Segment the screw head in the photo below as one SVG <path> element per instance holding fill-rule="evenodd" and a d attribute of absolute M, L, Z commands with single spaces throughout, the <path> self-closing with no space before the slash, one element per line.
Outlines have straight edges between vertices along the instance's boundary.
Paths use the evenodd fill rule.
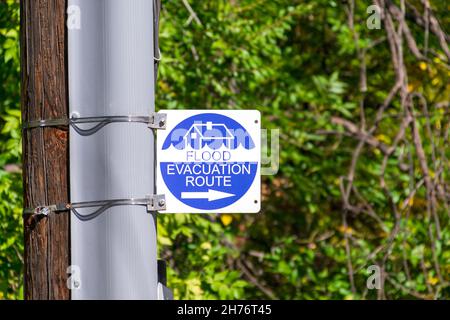
<path fill-rule="evenodd" d="M 74 281 L 73 285 L 74 285 L 75 288 L 79 288 L 80 287 L 80 283 L 78 281 Z"/>
<path fill-rule="evenodd" d="M 166 201 L 164 199 L 160 199 L 162 200 L 159 200 L 159 205 L 160 207 L 164 207 L 166 205 Z"/>
<path fill-rule="evenodd" d="M 48 216 L 50 213 L 50 209 L 46 207 L 40 207 L 42 208 L 38 208 L 37 213 L 40 215 Z"/>

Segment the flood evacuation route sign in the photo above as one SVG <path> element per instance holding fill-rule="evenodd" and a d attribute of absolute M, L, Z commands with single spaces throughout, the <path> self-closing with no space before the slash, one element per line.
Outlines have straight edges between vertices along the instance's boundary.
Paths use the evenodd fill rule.
<path fill-rule="evenodd" d="M 166 195 L 166 204 L 167 210 L 160 213 L 259 213 L 260 207 L 261 181 L 260 177 L 261 155 L 261 116 L 259 112 L 254 110 L 232 111 L 167 110 L 159 111 L 167 115 L 167 130 L 159 130 L 157 136 L 157 160 L 158 164 L 157 187 L 157 193 Z"/>

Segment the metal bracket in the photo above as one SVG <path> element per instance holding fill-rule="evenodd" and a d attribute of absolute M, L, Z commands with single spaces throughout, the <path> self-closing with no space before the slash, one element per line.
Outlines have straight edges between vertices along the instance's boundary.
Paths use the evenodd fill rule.
<path fill-rule="evenodd" d="M 166 129 L 167 121 L 167 114 L 159 113 L 153 113 L 153 114 L 150 121 L 149 122 L 148 127 L 151 129 L 159 129 L 164 130 Z"/>
<path fill-rule="evenodd" d="M 149 212 L 153 212 L 162 211 L 166 210 L 166 202 L 165 195 L 154 195 L 152 196 L 147 196 L 148 202 L 147 207 L 147 211 Z"/>
<path fill-rule="evenodd" d="M 53 204 L 55 205 L 44 206 L 40 206 L 32 209 L 28 208 L 23 211 L 23 215 L 26 216 L 48 216 L 52 213 L 54 212 L 56 213 L 60 212 L 69 211 L 70 209 L 70 204 Z"/>
<path fill-rule="evenodd" d="M 111 116 L 89 117 L 77 117 L 54 119 L 47 119 L 30 121 L 23 124 L 23 130 L 29 130 L 37 128 L 71 126 L 78 134 L 85 136 L 89 136 L 94 134 L 107 125 L 114 123 L 146 123 L 150 129 L 166 129 L 167 114 L 153 112 L 148 116 Z M 80 128 L 80 125 L 85 124 L 91 124 L 95 124 L 94 126 L 88 129 L 84 129 Z"/>
<path fill-rule="evenodd" d="M 108 209 L 113 207 L 134 205 L 135 206 L 144 206 L 147 208 L 147 212 L 154 212 L 166 210 L 166 204 L 165 195 L 152 195 L 147 197 L 144 199 L 122 199 L 98 201 L 81 202 L 64 204 L 55 204 L 47 206 L 40 206 L 36 208 L 28 208 L 24 209 L 23 214 L 25 216 L 39 217 L 40 216 L 49 216 L 51 212 L 57 213 L 71 211 L 78 218 L 83 221 L 91 220 L 97 217 L 103 213 Z M 88 208 L 99 208 L 89 214 L 82 214 L 76 209 L 85 209 Z"/>

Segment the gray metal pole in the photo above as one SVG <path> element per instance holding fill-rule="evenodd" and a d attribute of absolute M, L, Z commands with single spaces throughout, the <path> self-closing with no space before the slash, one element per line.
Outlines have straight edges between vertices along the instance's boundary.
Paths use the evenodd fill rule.
<path fill-rule="evenodd" d="M 70 112 L 82 117 L 99 116 L 121 116 L 125 115 L 148 116 L 154 111 L 154 73 L 153 0 L 69 0 L 69 7 L 76 13 L 78 7 L 80 15 L 80 28 L 69 28 L 68 44 Z M 74 275 L 79 281 L 79 287 L 72 290 L 72 299 L 157 299 L 157 255 L 155 218 L 142 207 L 113 207 L 92 221 L 81 221 L 72 214 L 71 219 L 71 264 L 80 270 L 80 275 Z M 154 193 L 154 139 L 151 131 L 145 124 L 133 123 L 115 123 L 107 126 L 92 136 L 82 137 L 72 129 L 70 133 L 70 168 L 71 202 L 79 202 L 114 199 L 143 198 Z M 80 213 L 89 213 L 91 209 L 83 209 Z"/>

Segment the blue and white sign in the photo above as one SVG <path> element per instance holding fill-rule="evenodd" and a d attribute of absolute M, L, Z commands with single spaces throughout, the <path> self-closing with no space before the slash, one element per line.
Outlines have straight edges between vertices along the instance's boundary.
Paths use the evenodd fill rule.
<path fill-rule="evenodd" d="M 165 110 L 160 112 L 167 114 L 167 129 L 158 131 L 157 142 L 158 175 L 157 180 L 157 192 L 166 196 L 167 210 L 162 213 L 258 213 L 260 209 L 260 200 L 261 128 L 260 124 L 261 118 L 259 111 L 248 110 L 240 111 Z"/>

